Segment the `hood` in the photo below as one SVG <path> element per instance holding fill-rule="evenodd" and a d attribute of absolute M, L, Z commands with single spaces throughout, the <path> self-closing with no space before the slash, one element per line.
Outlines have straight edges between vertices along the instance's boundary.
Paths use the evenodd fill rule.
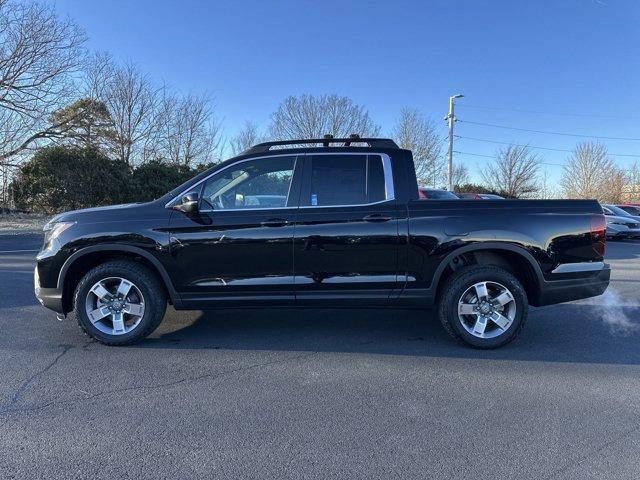
<path fill-rule="evenodd" d="M 138 210 L 145 209 L 153 203 L 151 202 L 144 203 L 131 203 L 89 208 L 69 211 L 56 215 L 49 222 L 64 221 L 82 221 L 89 218 L 92 222 L 99 221 L 103 221 L 115 216 L 121 217 L 122 213 L 126 211 L 131 211 L 133 213 Z"/>
<path fill-rule="evenodd" d="M 606 218 L 607 223 L 611 223 L 630 224 L 636 224 L 640 223 L 640 219 L 632 218 L 634 217 L 629 217 L 615 216 L 607 215 Z"/>

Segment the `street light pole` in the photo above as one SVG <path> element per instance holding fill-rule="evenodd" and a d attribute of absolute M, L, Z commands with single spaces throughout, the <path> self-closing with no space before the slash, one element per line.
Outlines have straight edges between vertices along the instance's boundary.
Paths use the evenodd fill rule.
<path fill-rule="evenodd" d="M 457 98 L 461 98 L 465 96 L 461 94 L 457 94 L 450 97 L 449 102 L 449 112 L 445 120 L 448 120 L 449 134 L 448 161 L 448 190 L 452 192 L 454 188 L 453 183 L 453 144 L 454 124 L 456 120 L 454 113 L 454 100 Z"/>

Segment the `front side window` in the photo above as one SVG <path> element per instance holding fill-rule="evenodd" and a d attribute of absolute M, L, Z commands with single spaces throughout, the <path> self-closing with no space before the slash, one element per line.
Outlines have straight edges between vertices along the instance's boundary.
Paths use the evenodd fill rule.
<path fill-rule="evenodd" d="M 379 155 L 342 155 L 316 155 L 311 158 L 311 167 L 309 197 L 306 203 L 311 206 L 338 206 L 359 205 L 386 200 L 385 177 L 382 159 Z"/>
<path fill-rule="evenodd" d="M 295 160 L 295 156 L 286 156 L 252 160 L 240 163 L 215 174 L 204 183 L 201 195 L 201 209 L 210 210 L 272 208 L 281 208 L 287 205 L 289 189 L 293 175 Z"/>

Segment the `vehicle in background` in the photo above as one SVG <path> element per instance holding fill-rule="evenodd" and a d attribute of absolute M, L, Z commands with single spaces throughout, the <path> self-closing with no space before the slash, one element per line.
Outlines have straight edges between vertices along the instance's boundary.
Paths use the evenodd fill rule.
<path fill-rule="evenodd" d="M 640 216 L 630 213 L 623 209 L 617 206 L 610 204 L 603 204 L 603 212 L 605 208 L 607 210 L 612 213 L 611 214 L 615 216 L 628 217 L 635 221 L 640 222 Z"/>
<path fill-rule="evenodd" d="M 446 190 L 429 188 L 425 187 L 419 187 L 418 191 L 420 199 L 443 200 L 459 200 L 458 196 L 452 192 Z"/>
<path fill-rule="evenodd" d="M 494 348 L 510 342 L 522 331 L 529 305 L 541 306 L 601 295 L 609 285 L 610 267 L 604 262 L 606 222 L 600 204 L 594 200 L 523 200 L 470 202 L 446 200 L 420 200 L 412 153 L 388 139 L 345 139 L 329 138 L 262 143 L 199 174 L 155 201 L 66 212 L 54 217 L 45 227 L 44 245 L 36 258 L 34 277 L 35 295 L 42 304 L 63 316 L 72 311 L 84 333 L 107 345 L 128 345 L 149 335 L 161 323 L 168 301 L 177 309 L 236 308 L 284 306 L 347 307 L 438 307 L 439 320 L 450 335 L 478 348 Z"/>
<path fill-rule="evenodd" d="M 475 193 L 470 193 L 459 193 L 457 194 L 460 199 L 486 200 L 493 200 L 504 199 L 504 197 L 497 195 L 493 194 Z"/>
<path fill-rule="evenodd" d="M 623 204 L 625 205 L 617 205 L 617 207 L 634 216 L 640 216 L 640 206 L 628 204 Z"/>
<path fill-rule="evenodd" d="M 603 212 L 605 215 L 607 225 L 606 236 L 611 239 L 640 238 L 640 217 L 635 217 L 629 214 L 625 211 L 613 205 L 602 205 Z"/>

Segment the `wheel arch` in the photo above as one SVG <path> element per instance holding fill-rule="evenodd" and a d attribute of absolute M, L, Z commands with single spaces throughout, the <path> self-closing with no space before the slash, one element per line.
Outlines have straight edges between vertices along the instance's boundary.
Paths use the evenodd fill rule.
<path fill-rule="evenodd" d="M 107 244 L 86 247 L 73 253 L 65 262 L 58 274 L 57 289 L 62 292 L 62 303 L 65 313 L 72 310 L 72 303 L 73 293 L 80 277 L 90 269 L 97 265 L 113 259 L 130 259 L 142 263 L 159 276 L 166 290 L 168 296 L 172 304 L 178 308 L 181 304 L 181 300 L 166 270 L 160 261 L 150 253 L 140 248 L 127 245 Z"/>
<path fill-rule="evenodd" d="M 497 242 L 488 242 L 480 244 L 468 245 L 457 249 L 449 253 L 439 264 L 433 279 L 434 299 L 439 298 L 441 289 L 445 281 L 455 270 L 451 266 L 459 258 L 465 259 L 473 258 L 472 262 L 466 264 L 491 265 L 501 267 L 513 274 L 523 284 L 530 304 L 537 304 L 544 279 L 542 272 L 538 263 L 531 253 L 524 248 L 519 246 Z"/>

